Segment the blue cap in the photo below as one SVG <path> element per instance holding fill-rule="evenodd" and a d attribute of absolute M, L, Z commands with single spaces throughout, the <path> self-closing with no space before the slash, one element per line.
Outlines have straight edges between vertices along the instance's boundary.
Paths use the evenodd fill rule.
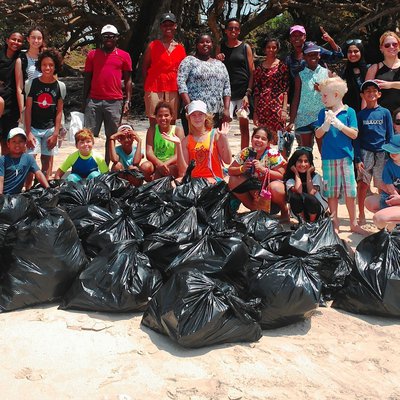
<path fill-rule="evenodd" d="M 400 134 L 396 134 L 392 136 L 392 138 L 389 143 L 382 145 L 382 149 L 390 153 L 396 154 L 400 154 Z"/>
<path fill-rule="evenodd" d="M 313 52 L 321 52 L 321 48 L 313 42 L 309 41 L 306 41 L 303 47 L 303 53 L 306 54 Z"/>

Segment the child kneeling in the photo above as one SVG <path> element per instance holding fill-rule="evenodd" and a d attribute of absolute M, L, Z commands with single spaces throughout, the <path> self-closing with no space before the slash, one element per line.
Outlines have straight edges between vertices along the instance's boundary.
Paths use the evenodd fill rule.
<path fill-rule="evenodd" d="M 82 181 L 84 179 L 92 179 L 100 175 L 108 172 L 108 167 L 102 157 L 96 153 L 92 151 L 94 143 L 94 136 L 90 129 L 85 128 L 78 131 L 75 135 L 75 146 L 79 150 L 69 155 L 57 171 L 54 178 L 59 179 L 71 168 L 72 168 L 71 172 L 66 179 L 69 181 L 78 182 Z"/>

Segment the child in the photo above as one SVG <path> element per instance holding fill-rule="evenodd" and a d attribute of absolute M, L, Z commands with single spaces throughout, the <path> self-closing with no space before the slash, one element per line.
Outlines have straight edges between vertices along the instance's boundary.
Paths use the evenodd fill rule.
<path fill-rule="evenodd" d="M 27 176 L 29 172 L 34 173 L 39 182 L 46 188 L 50 187 L 45 176 L 40 170 L 36 162 L 32 156 L 25 153 L 27 138 L 23 129 L 17 127 L 10 130 L 7 139 L 8 154 L 0 157 L 0 194 L 16 194 L 21 192 Z"/>
<path fill-rule="evenodd" d="M 400 134 L 400 107 L 394 110 L 392 115 L 393 123 L 394 134 Z"/>
<path fill-rule="evenodd" d="M 338 199 L 343 186 L 346 205 L 349 214 L 350 224 L 350 230 L 353 232 L 366 235 L 368 233 L 358 225 L 356 215 L 356 185 L 355 174 L 353 164 L 354 153 L 352 141 L 356 138 L 358 133 L 356 113 L 353 109 L 343 104 L 342 99 L 347 90 L 347 85 L 345 81 L 338 77 L 334 77 L 325 80 L 319 84 L 323 102 L 326 108 L 321 110 L 318 116 L 316 135 L 317 138 L 322 138 L 321 154 L 325 194 L 328 198 L 328 203 L 336 232 L 339 232 L 339 221 L 337 213 L 338 209 Z"/>
<path fill-rule="evenodd" d="M 363 82 L 360 90 L 362 99 L 366 102 L 366 107 L 357 114 L 359 134 L 354 142 L 355 160 L 357 171 L 357 192 L 359 212 L 359 224 L 363 226 L 366 222 L 364 208 L 366 196 L 371 183 L 372 177 L 374 178 L 374 186 L 380 190 L 382 185 L 382 173 L 385 162 L 385 153 L 382 146 L 390 141 L 393 135 L 393 128 L 390 110 L 378 105 L 378 100 L 381 96 L 381 92 L 378 84 L 371 80 Z"/>
<path fill-rule="evenodd" d="M 66 93 L 65 84 L 57 80 L 55 76 L 61 71 L 62 62 L 62 58 L 59 52 L 54 49 L 47 49 L 38 55 L 37 67 L 42 73 L 41 77 L 31 80 L 27 80 L 25 84 L 26 101 L 25 118 L 25 125 L 27 133 L 27 139 L 28 153 L 33 154 L 41 154 L 42 172 L 48 177 L 51 173 L 50 168 L 52 164 L 52 157 L 54 156 L 61 124 L 63 108 L 63 102 Z"/>
<path fill-rule="evenodd" d="M 150 126 L 147 132 L 146 139 L 146 156 L 148 161 L 143 163 L 142 170 L 147 181 L 170 175 L 174 177 L 178 177 L 177 158 L 175 154 L 175 144 L 166 140 L 162 137 L 163 133 L 169 136 L 176 136 L 183 140 L 184 136 L 183 129 L 171 124 L 173 117 L 173 110 L 171 104 L 166 102 L 159 102 L 155 108 L 155 119 L 156 125 Z"/>
<path fill-rule="evenodd" d="M 94 143 L 94 137 L 92 132 L 89 129 L 85 128 L 78 131 L 75 135 L 75 143 L 78 150 L 67 157 L 67 158 L 57 171 L 55 175 L 55 179 L 60 179 L 72 166 L 72 170 L 67 179 L 68 181 L 79 182 L 83 179 L 92 179 L 104 173 L 108 172 L 108 167 L 101 156 L 92 151 Z"/>
<path fill-rule="evenodd" d="M 293 154 L 289 159 L 284 177 L 289 203 L 292 211 L 297 218 L 309 222 L 313 222 L 317 220 L 323 212 L 327 210 L 328 204 L 325 198 L 321 195 L 322 183 L 322 177 L 315 171 L 311 149 L 300 147 Z"/>
<path fill-rule="evenodd" d="M 109 143 L 108 142 L 110 158 L 113 163 L 111 170 L 114 171 L 120 171 L 130 169 L 138 169 L 142 157 L 141 146 L 141 138 L 136 134 L 131 126 L 127 124 L 124 124 L 119 127 L 117 132 L 110 136 Z M 138 180 L 132 175 L 128 173 L 121 173 L 120 176 L 124 179 L 128 180 L 133 186 L 139 186 L 142 184 L 142 180 Z M 119 146 L 115 146 L 116 139 L 120 144 Z M 137 141 L 137 146 L 133 146 L 134 141 Z"/>
<path fill-rule="evenodd" d="M 312 148 L 314 141 L 314 129 L 318 114 L 323 106 L 319 89 L 319 83 L 328 78 L 330 71 L 319 64 L 321 48 L 312 42 L 306 42 L 303 49 L 304 57 L 307 66 L 295 77 L 295 86 L 293 100 L 290 109 L 290 121 L 286 129 L 289 133 L 295 124 L 295 133 L 299 146 L 306 146 Z"/>

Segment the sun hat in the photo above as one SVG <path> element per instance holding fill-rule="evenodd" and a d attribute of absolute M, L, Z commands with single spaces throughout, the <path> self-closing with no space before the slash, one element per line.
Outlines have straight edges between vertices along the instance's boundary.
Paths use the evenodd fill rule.
<path fill-rule="evenodd" d="M 394 135 L 393 135 L 389 143 L 382 145 L 382 149 L 390 153 L 396 154 L 400 154 L 400 134 L 396 134 Z"/>
<path fill-rule="evenodd" d="M 119 33 L 117 29 L 114 25 L 108 24 L 104 26 L 103 27 L 101 30 L 101 35 L 105 34 L 106 33 L 111 33 L 117 35 L 119 35 Z"/>
<path fill-rule="evenodd" d="M 319 52 L 321 51 L 320 47 L 313 42 L 309 41 L 305 43 L 303 49 L 303 53 L 306 54 L 313 52 Z"/>
<path fill-rule="evenodd" d="M 174 23 L 178 22 L 177 21 L 176 16 L 172 13 L 165 13 L 161 15 L 160 20 L 160 24 L 164 23 L 162 22 L 170 21 Z"/>
<path fill-rule="evenodd" d="M 199 111 L 205 114 L 207 113 L 207 106 L 203 101 L 199 100 L 194 100 L 188 105 L 187 114 L 189 115 L 196 111 Z"/>
<path fill-rule="evenodd" d="M 17 128 L 12 128 L 9 132 L 8 137 L 7 135 L 7 140 L 9 140 L 18 135 L 22 135 L 26 138 L 27 137 L 25 132 L 22 128 L 16 127 Z"/>
<path fill-rule="evenodd" d="M 377 88 L 379 92 L 381 90 L 378 84 L 373 80 L 368 80 L 364 82 L 363 82 L 360 88 L 360 92 L 362 92 L 368 87 L 373 86 Z"/>
<path fill-rule="evenodd" d="M 299 25 L 295 25 L 290 28 L 290 34 L 292 34 L 292 33 L 297 31 L 302 33 L 305 34 L 306 34 L 306 30 L 305 30 L 304 26 Z"/>

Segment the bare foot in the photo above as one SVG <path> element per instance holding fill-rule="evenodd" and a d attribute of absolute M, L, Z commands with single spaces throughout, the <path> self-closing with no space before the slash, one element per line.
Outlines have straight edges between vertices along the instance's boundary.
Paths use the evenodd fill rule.
<path fill-rule="evenodd" d="M 360 226 L 358 225 L 351 225 L 350 228 L 351 232 L 363 235 L 363 236 L 367 236 L 371 233 L 367 231 Z"/>
<path fill-rule="evenodd" d="M 359 215 L 358 222 L 358 224 L 359 226 L 366 225 L 367 222 L 366 221 L 365 215 Z"/>

